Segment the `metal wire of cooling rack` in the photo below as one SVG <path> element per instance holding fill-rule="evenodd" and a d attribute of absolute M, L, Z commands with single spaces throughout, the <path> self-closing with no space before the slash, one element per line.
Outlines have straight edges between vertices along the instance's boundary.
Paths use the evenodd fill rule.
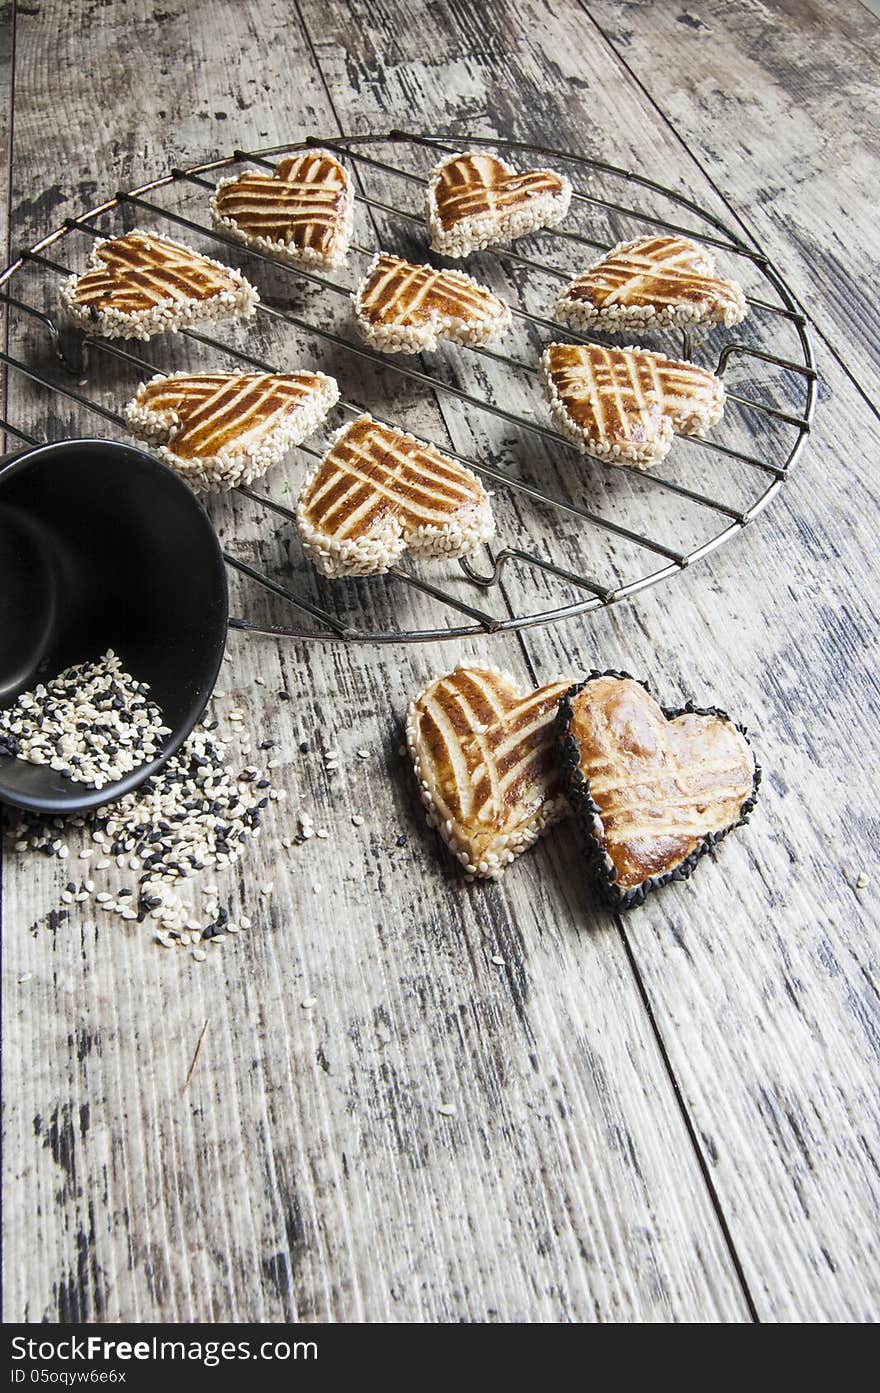
<path fill-rule="evenodd" d="M 505 155 L 534 156 L 662 196 L 700 221 L 700 227 L 686 226 L 585 188 L 574 189 L 573 205 L 691 239 L 748 261 L 769 285 L 776 298 L 745 297 L 757 316 L 787 323 L 796 336 L 801 362 L 733 338 L 722 346 L 714 370 L 722 378 L 732 360 L 763 363 L 800 378 L 804 404 L 796 411 L 727 390 L 727 401 L 795 432 L 780 463 L 711 438 L 679 437 L 677 442 L 737 462 L 753 475 L 757 490 L 746 506 L 734 505 L 672 479 L 617 463 L 602 468 L 637 476 L 641 486 L 706 510 L 720 519 L 719 530 L 691 549 L 655 538 L 644 524 L 628 525 L 571 499 L 556 497 L 485 458 L 472 458 L 442 444 L 438 447 L 496 487 L 582 524 L 591 540 L 596 532 L 634 547 L 649 558 L 638 574 L 609 584 L 522 546 L 488 547 L 489 569 L 481 572 L 470 559 L 460 559 L 456 579 L 484 594 L 497 588 L 510 612 L 512 607 L 501 580 L 507 567 L 516 564 L 554 578 L 578 592 L 569 602 L 531 612 L 496 615 L 400 565 L 366 583 L 372 586 L 402 583 L 429 597 L 457 622 L 407 631 L 359 628 L 227 551 L 228 565 L 315 622 L 314 627 L 263 624 L 244 618 L 229 621 L 235 628 L 291 638 L 389 643 L 438 640 L 517 630 L 578 616 L 619 601 L 676 574 L 739 534 L 770 502 L 784 482 L 810 431 L 815 404 L 817 377 L 806 317 L 785 281 L 756 242 L 746 240 L 692 200 L 648 178 L 593 158 L 494 137 L 462 136 L 453 146 L 447 137 L 394 130 L 388 133 L 317 138 L 251 152 L 239 150 L 210 162 L 178 169 L 93 206 L 21 252 L 0 275 L 0 302 L 42 327 L 71 379 L 60 382 L 10 352 L 0 350 L 0 363 L 124 430 L 122 415 L 79 391 L 86 353 L 105 354 L 143 374 L 157 370 L 148 362 L 107 339 L 81 336 L 15 293 L 14 277 L 30 265 L 63 277 L 73 270 L 45 253 L 73 234 L 96 238 L 107 235 L 92 224 L 111 212 L 128 209 L 200 235 L 336 296 L 350 296 L 357 282 L 349 286 L 311 269 L 297 268 L 267 253 L 249 248 L 220 230 L 157 203 L 148 196 L 169 186 L 189 185 L 214 191 L 211 175 L 242 163 L 274 170 L 273 158 L 308 148 L 326 149 L 352 164 L 360 186 L 364 171 L 375 170 L 387 179 L 424 188 L 426 176 L 369 152 L 384 144 L 411 155 L 418 147 L 440 155 L 481 145 Z M 438 404 L 445 395 L 569 455 L 575 468 L 584 461 L 569 441 L 539 419 L 515 412 L 424 369 L 382 353 L 291 311 L 261 301 L 257 313 L 289 325 L 427 390 Z M 570 280 L 576 272 L 505 246 L 483 252 L 502 265 L 554 280 Z M 280 371 L 275 365 L 193 329 L 183 329 L 182 336 L 258 371 Z M 530 238 L 528 243 L 551 241 L 587 249 L 590 260 L 613 245 L 579 230 L 556 228 Z M 529 381 L 536 376 L 535 364 L 486 347 L 460 349 Z M 512 303 L 513 317 L 557 340 L 589 343 L 590 339 Z M 354 197 L 370 212 L 424 227 L 423 214 L 357 190 Z M 262 509 L 292 523 L 294 510 L 248 486 L 236 491 Z M 27 444 L 43 443 L 8 419 L 0 419 L 0 428 Z M 343 398 L 338 405 L 349 416 L 370 408 Z M 351 254 L 372 257 L 379 248 L 352 242 Z M 323 587 L 328 597 L 351 582 L 334 581 Z M 693 357 L 693 342 L 682 334 L 683 357 Z M 318 459 L 322 451 L 304 443 L 298 449 Z"/>

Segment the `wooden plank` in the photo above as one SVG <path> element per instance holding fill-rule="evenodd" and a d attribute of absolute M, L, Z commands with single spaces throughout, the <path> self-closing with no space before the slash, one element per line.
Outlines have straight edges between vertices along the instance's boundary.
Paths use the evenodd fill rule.
<path fill-rule="evenodd" d="M 871 616 L 869 579 L 850 590 L 845 554 L 837 580 L 818 573 L 820 542 L 807 543 L 838 498 L 812 479 L 791 487 L 766 522 L 723 561 L 721 555 L 688 575 L 687 636 L 683 641 L 680 616 L 666 608 L 660 591 L 637 601 L 643 642 L 635 649 L 626 623 L 594 628 L 600 664 L 621 665 L 660 684 L 664 701 L 719 699 L 750 725 L 766 771 L 762 801 L 748 834 L 729 845 L 689 888 L 656 899 L 626 919 L 625 931 L 714 1180 L 760 1315 L 780 1319 L 871 1319 L 877 1307 L 876 1178 L 864 1146 L 877 1122 L 876 1093 L 868 1083 L 876 1066 L 875 899 L 854 887 L 861 870 L 873 874 L 876 828 L 865 791 L 841 788 L 831 770 L 852 765 L 852 751 L 869 745 L 876 637 Z M 846 401 L 846 381 L 829 360 L 822 362 L 837 395 L 814 446 L 828 459 Z M 873 506 L 864 495 L 838 516 L 841 531 L 858 527 L 860 510 Z M 549 665 L 566 643 L 562 632 L 546 634 Z M 783 595 L 788 613 L 785 635 L 778 633 L 777 598 Z M 729 606 L 729 635 L 718 634 L 721 602 Z M 746 571 L 762 579 L 753 587 L 742 586 Z M 866 809 L 853 826 L 852 807 Z"/>
<path fill-rule="evenodd" d="M 4 160 L 0 168 L 0 257 L 4 266 L 9 263 L 9 243 L 10 159 L 12 140 L 12 84 L 14 41 L 14 8 L 10 0 L 0 7 L 0 148 L 4 153 Z M 2 327 L 3 342 L 6 343 L 6 309 L 0 311 Z M 5 397 L 0 392 L 0 402 L 5 407 Z"/>
<path fill-rule="evenodd" d="M 12 129 L 12 84 L 14 33 L 14 16 L 12 3 L 5 3 L 0 8 L 0 147 L 4 152 L 4 162 L 0 169 L 2 177 L 2 195 L 0 203 L 0 243 L 3 249 L 5 266 L 8 259 L 9 193 L 9 153 L 11 149 Z"/>
<path fill-rule="evenodd" d="M 5 859 L 6 1315 L 36 1319 L 744 1319 L 749 1309 L 622 943 L 579 885 L 562 875 L 565 836 L 527 860 L 501 886 L 464 886 L 426 831 L 399 747 L 401 714 L 411 693 L 434 672 L 468 656 L 490 656 L 529 678 L 518 641 L 399 650 L 281 645 L 233 636 L 222 684 L 247 711 L 251 728 L 277 735 L 292 807 L 310 807 L 332 835 L 285 855 L 278 848 L 279 816 L 228 891 L 233 916 L 265 880 L 277 887 L 252 934 L 189 971 L 101 916 L 47 915 L 69 870 Z M 334 124 L 334 113 L 286 5 L 211 4 L 156 22 L 148 6 L 111 4 L 88 18 L 90 73 L 76 76 L 86 10 L 66 5 L 63 27 L 49 5 L 24 18 L 14 188 L 32 189 L 52 148 L 52 206 L 19 208 L 19 234 L 32 236 L 105 186 L 130 182 L 177 158 L 207 156 L 222 144 L 262 145 Z M 276 537 L 238 502 L 213 508 L 221 533 L 268 566 L 287 565 Z M 52 435 L 83 427 L 85 417 L 14 378 L 13 399 L 20 421 Z M 51 116 L 48 44 L 69 75 L 64 130 Z M 132 377 L 103 363 L 88 385 L 117 402 Z M 351 597 L 387 624 L 394 601 L 363 585 Z M 338 743 L 346 768 L 334 795 L 318 753 Z M 371 394 L 375 376 L 344 362 L 346 389 Z M 145 115 L 140 54 L 162 79 Z M 301 102 L 297 124 L 265 95 L 292 90 Z M 187 362 L 193 346 L 173 345 L 148 361 Z M 428 422 L 430 404 L 398 392 L 398 404 Z M 38 355 L 39 339 L 18 322 L 16 343 Z M 413 622 L 427 623 L 428 604 L 408 596 Z M 260 325 L 260 351 L 279 343 Z M 249 598 L 253 614 L 277 613 Z"/>
<path fill-rule="evenodd" d="M 850 464 L 877 451 L 876 424 L 849 380 L 827 353 L 820 363 L 826 386 L 810 454 L 778 503 L 752 533 L 673 584 L 589 621 L 527 636 L 532 668 L 549 675 L 577 654 L 583 666 L 625 666 L 653 679 L 665 701 L 719 699 L 753 727 L 767 772 L 762 808 L 748 834 L 729 845 L 692 885 L 665 894 L 621 924 L 725 1213 L 759 1314 L 766 1319 L 866 1319 L 878 1311 L 877 1188 L 870 1137 L 876 1135 L 877 1099 L 869 1081 L 876 1063 L 875 900 L 852 888 L 862 865 L 873 866 L 874 821 L 860 809 L 872 808 L 871 779 L 851 753 L 871 747 L 876 624 L 872 615 L 874 480 Z M 367 31 L 367 9 L 321 5 L 322 42 L 316 48 L 341 120 L 350 130 L 384 127 L 406 103 L 418 109 L 423 125 L 444 120 L 444 94 L 467 82 L 476 117 L 462 104 L 458 122 L 541 141 L 547 133 L 616 162 L 639 164 L 650 147 L 655 177 L 706 199 L 702 178 L 636 84 L 620 73 L 607 47 L 584 39 L 581 21 L 572 12 L 522 4 L 459 14 L 455 31 L 423 16 L 419 33 L 428 59 L 421 64 L 398 37 L 386 36 L 394 64 L 383 81 L 350 86 L 351 35 Z M 542 27 L 554 78 L 530 39 Z M 740 197 L 762 200 L 747 171 Z M 411 13 L 396 16 L 395 35 L 410 33 Z M 519 97 L 512 121 L 508 98 L 515 75 Z M 568 847 L 567 876 L 577 877 L 576 851 Z M 318 8 L 306 5 L 307 21 L 317 25 Z M 847 769 L 845 792 L 833 771 Z"/>
<path fill-rule="evenodd" d="M 685 7 L 620 4 L 618 0 L 587 0 L 582 8 L 647 92 L 658 114 L 669 121 L 748 227 L 755 232 L 772 257 L 782 256 L 794 289 L 823 334 L 876 405 L 880 402 L 880 318 L 873 289 L 879 242 L 873 192 L 880 176 L 876 138 L 880 110 L 876 58 L 880 21 L 853 0 L 842 4 L 819 0 L 776 0 L 771 4 L 727 4 L 720 0 L 701 0 Z"/>

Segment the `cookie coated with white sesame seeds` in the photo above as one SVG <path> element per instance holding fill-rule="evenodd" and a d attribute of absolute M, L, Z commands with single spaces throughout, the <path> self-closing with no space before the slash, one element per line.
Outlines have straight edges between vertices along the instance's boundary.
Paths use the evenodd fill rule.
<path fill-rule="evenodd" d="M 66 317 L 85 333 L 101 337 L 145 340 L 201 321 L 252 317 L 260 298 L 256 290 L 240 272 L 159 233 L 134 230 L 120 237 L 95 241 L 85 273 L 71 275 L 61 288 L 60 297 Z"/>

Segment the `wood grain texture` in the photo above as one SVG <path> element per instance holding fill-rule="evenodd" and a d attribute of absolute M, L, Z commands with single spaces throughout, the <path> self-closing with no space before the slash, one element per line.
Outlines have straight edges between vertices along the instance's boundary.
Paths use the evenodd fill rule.
<path fill-rule="evenodd" d="M 282 649 L 233 637 L 232 677 L 259 726 L 282 734 L 298 801 L 319 810 L 329 799 L 320 764 L 296 753 L 302 737 L 374 750 L 369 770 L 354 760 L 345 797 L 322 814 L 335 839 L 279 859 L 277 833 L 247 870 L 251 887 L 271 875 L 277 887 L 273 911 L 250 938 L 180 992 L 180 970 L 138 938 L 57 930 L 48 961 L 44 911 L 57 892 L 58 871 L 12 881 L 12 922 L 37 925 L 35 937 L 10 940 L 7 1057 L 41 1061 L 17 1092 L 8 1122 L 11 1195 L 23 1188 L 42 1197 L 39 1210 L 10 1203 L 9 1252 L 36 1256 L 14 1264 L 8 1309 L 39 1316 L 425 1319 L 744 1316 L 745 1304 L 634 983 L 607 924 L 535 863 L 531 878 L 474 899 L 435 850 L 396 750 L 399 719 L 413 688 L 460 653 L 420 651 L 412 663 L 391 652 Z M 183 154 L 210 153 L 226 132 L 214 123 L 197 141 L 177 112 L 229 109 L 228 76 L 207 61 L 208 52 L 240 53 L 243 75 L 257 71 L 281 48 L 309 88 L 307 57 L 293 27 L 277 33 L 267 6 L 247 13 L 231 5 L 205 17 L 176 90 L 166 88 Z M 86 195 L 97 149 L 111 169 L 118 154 L 102 117 L 119 74 L 92 99 L 83 91 L 63 158 L 71 202 Z M 242 91 L 234 140 L 264 144 L 333 122 L 316 100 L 296 130 L 250 106 Z M 247 507 L 235 502 L 214 512 L 241 551 L 277 567 L 279 557 Z M 45 400 L 17 381 L 15 402 L 36 428 L 71 430 L 76 413 L 41 421 Z M 188 16 L 161 29 L 160 69 L 185 45 Z M 34 1008 L 57 976 L 82 1000 L 61 1010 Z M 46 140 L 37 93 L 26 103 L 31 151 Z M 182 1100 L 180 1091 L 203 1020 L 210 1021 L 200 1063 Z M 555 968 L 541 973 L 522 935 L 528 925 Z M 270 693 L 288 686 L 294 701 L 277 707 L 252 682 L 259 671 Z M 584 959 L 576 941 L 593 924 L 598 951 Z M 112 12 L 95 39 L 112 48 L 118 35 Z M 347 816 L 360 807 L 369 829 L 355 834 Z M 149 166 L 131 160 L 120 173 L 134 179 Z M 319 999 L 310 1016 L 298 1004 L 307 991 Z M 451 1101 L 459 1114 L 448 1120 L 436 1108 Z M 124 21 L 142 33 L 129 6 Z"/>
<path fill-rule="evenodd" d="M 772 258 L 783 254 L 791 285 L 824 336 L 844 358 L 848 369 L 877 405 L 880 398 L 880 316 L 872 286 L 876 256 L 876 213 L 873 194 L 880 169 L 880 89 L 876 58 L 880 21 L 854 0 L 837 5 L 821 0 L 755 0 L 730 7 L 721 0 L 700 0 L 696 4 L 660 5 L 638 0 L 585 0 L 583 12 L 625 63 L 651 103 L 669 122 L 745 224 L 755 232 Z M 657 62 L 657 54 L 674 54 L 675 62 Z"/>
<path fill-rule="evenodd" d="M 673 586 L 591 621 L 582 666 L 625 666 L 655 682 L 662 673 L 664 699 L 721 699 L 754 729 L 768 772 L 762 811 L 764 840 L 743 839 L 719 858 L 714 896 L 704 879 L 690 915 L 680 901 L 659 898 L 627 920 L 627 936 L 692 1116 L 759 1311 L 766 1318 L 865 1318 L 876 1306 L 876 1190 L 872 1172 L 877 1113 L 865 1083 L 876 1068 L 875 905 L 852 888 L 861 868 L 871 871 L 877 837 L 870 796 L 835 798 L 835 768 L 851 768 L 858 751 L 872 747 L 876 640 L 866 560 L 875 553 L 859 522 L 876 507 L 874 485 L 864 474 L 852 479 L 838 446 L 855 421 L 859 453 L 871 455 L 877 427 L 856 393 L 827 354 L 820 363 L 828 392 L 804 469 L 760 528 L 688 575 L 686 600 Z M 699 179 L 648 105 L 639 101 L 631 121 L 614 121 L 612 105 L 620 112 L 628 88 L 607 53 L 579 45 L 574 19 L 554 43 L 554 55 L 573 55 L 559 77 L 566 97 L 579 77 L 590 91 L 589 111 L 568 127 L 570 104 L 527 89 L 519 135 L 528 136 L 528 113 L 540 112 L 547 129 L 569 134 L 572 145 L 590 117 L 600 122 L 603 155 L 644 168 L 637 152 L 625 148 L 635 126 L 652 149 L 655 176 L 700 197 Z M 557 670 L 580 646 L 571 626 L 528 637 L 538 679 Z M 362 112 L 363 92 L 342 116 L 378 126 L 384 113 Z M 700 970 L 678 979 L 696 937 L 700 944 Z M 755 1004 L 742 1031 L 734 1024 L 751 996 Z M 435 76 L 424 92 L 443 92 L 452 79 Z M 825 1006 L 803 1007 L 801 996 L 821 994 Z M 442 53 L 442 34 L 431 32 L 427 48 Z M 529 30 L 523 10 L 507 32 Z M 757 861 L 749 874 L 742 859 L 751 846 Z M 779 593 L 789 602 L 783 623 L 776 607 Z M 386 100 L 395 107 L 404 94 L 394 90 Z M 833 1082 L 827 1078 L 825 1061 L 834 1058 Z M 800 1042 L 789 1055 L 783 1040 Z"/>
<path fill-rule="evenodd" d="M 277 889 L 253 931 L 205 963 L 184 966 L 99 915 L 50 914 L 67 873 L 55 864 L 23 865 L 6 850 L 3 867 L 6 1316 L 36 1319 L 567 1320 L 871 1319 L 877 1316 L 877 971 L 872 893 L 851 888 L 876 843 L 871 777 L 859 752 L 871 747 L 876 642 L 865 559 L 871 555 L 877 485 L 851 462 L 877 449 L 877 426 L 846 374 L 825 354 L 825 399 L 808 461 L 758 527 L 676 582 L 585 622 L 526 636 L 410 649 L 321 648 L 233 636 L 222 680 L 258 730 L 278 735 L 292 807 L 308 807 L 332 837 L 284 853 L 279 815 L 229 884 L 233 909 L 268 878 Z M 65 126 L 60 130 L 47 100 L 59 63 L 57 7 L 43 0 L 37 15 L 19 16 L 13 189 L 17 239 L 32 238 L 97 192 L 224 146 L 270 144 L 314 130 L 385 128 L 402 120 L 569 144 L 650 171 L 727 215 L 690 156 L 578 6 L 511 0 L 485 7 L 411 4 L 209 4 L 158 16 L 143 3 L 64 7 Z M 649 675 L 663 701 L 717 699 L 753 727 L 768 774 L 764 803 L 752 826 L 687 886 L 672 888 L 621 923 L 595 909 L 570 828 L 561 828 L 494 885 L 464 885 L 425 828 L 398 744 L 407 698 L 432 675 L 467 657 L 500 662 L 525 683 L 597 664 Z M 411 429 L 470 452 L 520 448 L 450 404 L 324 348 L 318 364 Z M 226 544 L 282 574 L 294 565 L 267 523 L 241 499 L 211 503 Z M 13 415 L 36 434 L 56 436 L 95 422 L 11 377 Z M 484 363 L 451 349 L 442 360 L 451 381 L 504 391 Z M 366 583 L 351 587 L 352 611 L 387 623 L 400 595 Z M 148 105 L 118 101 L 146 52 L 158 77 Z M 258 325 L 256 352 L 314 353 L 313 342 Z M 102 363 L 96 388 L 109 404 L 132 386 L 131 372 Z M 191 342 L 152 347 L 148 361 L 182 368 L 198 356 Z M 336 745 L 346 757 L 334 791 L 318 751 Z M 296 457 L 272 482 L 276 497 L 306 469 Z M 741 170 L 735 197 L 751 208 L 762 190 Z M 87 23 L 93 62 L 87 79 L 74 61 Z M 255 617 L 279 613 L 251 592 L 237 597 Z M 359 213 L 362 241 L 395 231 Z M 16 319 L 17 344 L 39 354 L 38 337 Z M 431 606 L 407 595 L 408 616 L 425 623 Z M 295 73 L 300 107 L 277 101 Z M 515 575 L 506 602 L 521 603 L 527 581 Z M 209 1023 L 191 1079 L 186 1078 L 205 1021 Z"/>
<path fill-rule="evenodd" d="M 11 157 L 13 134 L 13 115 L 14 17 L 13 5 L 11 1 L 0 6 L 0 148 L 3 152 L 3 159 L 0 165 L 0 247 L 4 265 L 9 261 L 10 203 L 11 195 Z M 6 347 L 6 313 L 5 308 L 0 313 L 0 332 Z M 5 381 L 0 388 L 0 402 L 5 407 Z"/>

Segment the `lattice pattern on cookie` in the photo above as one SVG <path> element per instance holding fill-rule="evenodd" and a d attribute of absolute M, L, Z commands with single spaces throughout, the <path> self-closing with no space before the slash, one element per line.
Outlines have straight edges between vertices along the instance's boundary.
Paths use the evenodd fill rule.
<path fill-rule="evenodd" d="M 656 235 L 619 244 L 566 287 L 556 301 L 555 314 L 558 321 L 576 329 L 626 333 L 636 329 L 672 327 L 686 328 L 719 323 L 731 328 L 745 318 L 747 307 L 743 290 L 737 283 L 714 276 L 715 262 L 710 250 L 679 236 Z"/>
<path fill-rule="evenodd" d="M 61 300 L 68 315 L 84 332 L 104 337 L 148 339 L 154 334 L 171 331 L 196 321 L 251 316 L 260 297 L 254 287 L 237 271 L 157 233 L 136 230 L 117 238 L 98 240 L 93 246 L 89 267 L 83 274 L 71 276 L 61 288 Z"/>
<path fill-rule="evenodd" d="M 359 332 L 379 351 L 412 353 L 436 350 L 440 338 L 474 346 L 488 342 L 508 330 L 512 314 L 506 303 L 489 289 L 462 272 L 437 269 L 429 265 L 416 265 L 389 253 L 379 252 L 352 299 Z"/>
<path fill-rule="evenodd" d="M 560 700 L 569 684 L 558 680 L 533 691 L 523 693 L 511 677 L 495 668 L 462 666 L 428 684 L 410 704 L 407 720 L 407 742 L 430 826 L 436 827 L 447 845 L 471 876 L 494 877 L 537 840 L 544 830 L 567 813 L 554 746 L 554 725 Z"/>
<path fill-rule="evenodd" d="M 234 178 L 221 180 L 211 200 L 211 211 L 216 225 L 248 245 L 296 265 L 336 266 L 344 260 L 351 242 L 354 214 L 354 200 L 348 172 L 331 153 L 321 150 L 312 150 L 282 159 L 271 176 L 247 170 Z"/>
<path fill-rule="evenodd" d="M 389 569 L 407 549 L 422 556 L 457 558 L 493 536 L 494 524 L 489 497 L 476 475 L 430 445 L 364 414 L 345 426 L 335 437 L 330 448 L 304 485 L 297 505 L 297 527 L 305 552 L 322 573 L 330 577 L 379 574 Z"/>
<path fill-rule="evenodd" d="M 463 257 L 471 251 L 557 225 L 568 211 L 572 190 L 570 182 L 563 176 L 549 169 L 518 171 L 503 160 L 486 152 L 471 152 L 450 155 L 439 163 L 432 172 L 427 189 L 425 211 L 433 250 L 455 258 Z"/>
<path fill-rule="evenodd" d="M 555 425 L 584 452 L 608 460 L 621 460 L 645 469 L 663 459 L 671 447 L 674 433 L 702 436 L 723 414 L 725 391 L 722 381 L 709 371 L 689 362 L 668 359 L 664 355 L 633 347 L 609 348 L 598 345 L 551 344 L 543 354 L 540 367 Z"/>
<path fill-rule="evenodd" d="M 132 434 L 160 446 L 159 454 L 198 490 L 213 492 L 256 480 L 317 428 L 340 395 L 335 380 L 318 371 L 303 370 L 287 374 L 246 373 L 157 376 L 141 386 L 124 413 Z"/>

